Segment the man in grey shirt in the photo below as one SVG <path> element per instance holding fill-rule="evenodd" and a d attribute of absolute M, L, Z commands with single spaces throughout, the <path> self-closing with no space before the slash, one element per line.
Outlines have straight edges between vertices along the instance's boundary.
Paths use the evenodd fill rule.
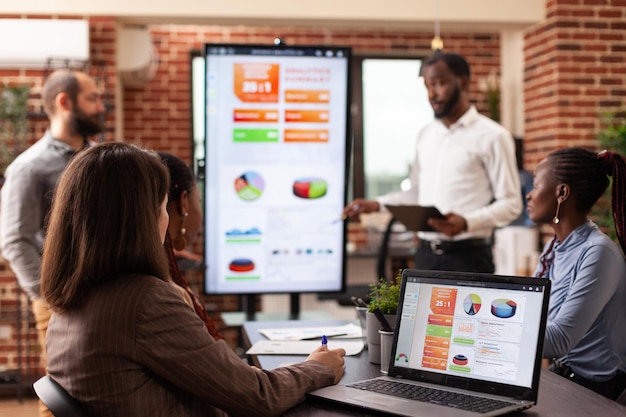
<path fill-rule="evenodd" d="M 41 95 L 45 111 L 51 123 L 44 136 L 15 159 L 5 171 L 5 181 L 0 193 L 0 250 L 14 272 L 21 287 L 30 297 L 43 354 L 42 358 L 45 367 L 45 334 L 51 313 L 46 303 L 40 298 L 40 270 L 45 224 L 57 180 L 71 158 L 77 151 L 88 145 L 88 138 L 103 131 L 103 117 L 105 109 L 95 81 L 88 74 L 67 70 L 57 70 L 50 75 L 43 86 Z M 47 411 L 40 410 L 40 414 L 48 416 Z"/>

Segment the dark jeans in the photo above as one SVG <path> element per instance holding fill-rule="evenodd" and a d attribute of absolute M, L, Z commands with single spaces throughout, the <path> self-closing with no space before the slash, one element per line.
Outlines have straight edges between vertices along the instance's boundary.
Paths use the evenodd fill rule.
<path fill-rule="evenodd" d="M 468 248 L 448 253 L 436 254 L 428 247 L 418 247 L 415 254 L 415 269 L 436 270 L 473 272 L 491 273 L 495 270 L 492 247 L 486 246 L 475 248 Z"/>
<path fill-rule="evenodd" d="M 616 400 L 626 388 L 626 373 L 620 372 L 610 380 L 601 382 L 593 381 L 576 374 L 569 366 L 556 363 L 553 363 L 549 369 L 559 375 L 591 390 L 612 400 Z"/>

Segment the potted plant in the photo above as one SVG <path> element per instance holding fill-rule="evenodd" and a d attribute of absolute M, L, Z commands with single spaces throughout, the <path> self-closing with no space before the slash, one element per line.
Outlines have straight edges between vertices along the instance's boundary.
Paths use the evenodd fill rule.
<path fill-rule="evenodd" d="M 383 329 L 378 319 L 374 313 L 375 309 L 380 309 L 390 326 L 394 329 L 395 325 L 400 293 L 401 270 L 397 277 L 391 282 L 382 277 L 376 284 L 370 284 L 370 289 L 368 310 L 366 314 L 366 335 L 370 362 L 375 363 L 380 363 L 380 336 L 378 331 Z"/>

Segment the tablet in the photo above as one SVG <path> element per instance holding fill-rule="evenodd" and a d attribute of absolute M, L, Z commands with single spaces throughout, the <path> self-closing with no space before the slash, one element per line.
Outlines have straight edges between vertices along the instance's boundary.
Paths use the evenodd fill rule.
<path fill-rule="evenodd" d="M 395 219 L 403 224 L 409 231 L 433 231 L 434 229 L 428 225 L 427 220 L 430 218 L 445 218 L 436 207 L 432 206 L 406 205 L 384 205 L 393 215 Z"/>

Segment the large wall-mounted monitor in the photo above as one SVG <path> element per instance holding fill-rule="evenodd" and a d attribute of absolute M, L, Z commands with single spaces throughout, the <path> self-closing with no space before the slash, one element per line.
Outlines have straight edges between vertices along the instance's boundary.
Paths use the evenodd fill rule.
<path fill-rule="evenodd" d="M 205 259 L 207 265 L 204 290 L 208 294 L 245 294 L 323 292 L 343 291 L 345 284 L 345 243 L 346 225 L 340 217 L 346 202 L 350 144 L 349 129 L 349 72 L 351 52 L 348 47 L 208 44 L 204 48 L 206 62 L 205 209 Z"/>

